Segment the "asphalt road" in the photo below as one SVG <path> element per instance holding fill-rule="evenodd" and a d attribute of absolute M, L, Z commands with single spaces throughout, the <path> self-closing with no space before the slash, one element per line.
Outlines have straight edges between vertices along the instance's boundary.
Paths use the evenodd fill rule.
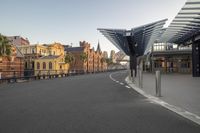
<path fill-rule="evenodd" d="M 158 105 L 151 103 L 145 98 L 130 88 L 127 88 L 124 81 L 126 74 L 124 71 L 117 73 L 113 73 L 112 77 L 121 82 L 118 83 L 112 81 L 109 76 L 112 73 L 106 73 L 90 75 L 75 76 L 71 77 L 48 80 L 34 81 L 25 83 L 9 84 L 0 86 L 0 133 L 200 133 L 200 126 Z M 120 84 L 122 82 L 125 84 Z"/>

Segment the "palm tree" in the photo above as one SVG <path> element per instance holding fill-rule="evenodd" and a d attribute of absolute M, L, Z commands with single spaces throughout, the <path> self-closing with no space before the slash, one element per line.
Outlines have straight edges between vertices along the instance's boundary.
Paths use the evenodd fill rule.
<path fill-rule="evenodd" d="M 0 34 L 0 56 L 10 56 L 11 52 L 11 47 L 10 42 L 7 38 L 7 37 L 4 36 Z"/>
<path fill-rule="evenodd" d="M 84 52 L 80 55 L 80 59 L 85 63 L 87 60 L 87 73 L 88 71 L 88 55 Z"/>

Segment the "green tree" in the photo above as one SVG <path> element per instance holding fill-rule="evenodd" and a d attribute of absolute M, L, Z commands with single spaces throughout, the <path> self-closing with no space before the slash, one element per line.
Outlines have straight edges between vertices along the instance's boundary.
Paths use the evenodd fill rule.
<path fill-rule="evenodd" d="M 82 53 L 80 56 L 80 59 L 84 62 L 86 62 L 88 58 L 87 54 L 86 53 Z"/>
<path fill-rule="evenodd" d="M 88 56 L 84 51 L 80 56 L 80 60 L 83 60 L 81 61 L 86 62 L 87 60 L 87 73 L 88 71 Z"/>
<path fill-rule="evenodd" d="M 7 39 L 8 38 L 0 34 L 0 56 L 10 56 L 11 54 L 11 46 L 10 41 Z"/>
<path fill-rule="evenodd" d="M 72 63 L 73 62 L 75 58 L 74 57 L 71 53 L 67 53 L 65 56 L 65 63 Z"/>
<path fill-rule="evenodd" d="M 106 62 L 109 66 L 110 65 L 113 64 L 112 59 L 108 58 L 107 57 Z"/>

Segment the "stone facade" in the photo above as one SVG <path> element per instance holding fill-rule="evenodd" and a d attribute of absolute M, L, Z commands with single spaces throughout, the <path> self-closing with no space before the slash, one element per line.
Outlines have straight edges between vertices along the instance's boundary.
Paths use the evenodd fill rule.
<path fill-rule="evenodd" d="M 35 65 L 34 72 L 35 76 L 40 75 L 47 75 L 60 74 L 64 74 L 68 73 L 69 64 L 65 63 L 64 59 L 64 55 L 57 56 L 53 55 L 48 55 L 50 56 L 46 56 L 36 59 L 35 60 Z"/>
<path fill-rule="evenodd" d="M 46 45 L 48 44 L 38 45 L 40 44 L 32 45 L 20 46 L 18 47 L 19 49 L 25 57 L 25 66 L 24 64 L 25 70 L 25 75 L 35 75 L 34 72 L 34 71 L 38 71 L 40 70 L 36 68 L 37 63 L 35 61 L 39 62 L 41 65 L 41 62 L 46 62 L 44 63 L 49 64 L 49 62 L 54 62 L 55 64 L 55 59 L 57 64 L 58 62 L 56 61 L 61 59 L 60 58 L 64 59 L 65 54 L 63 45 L 59 43 L 53 43 L 53 44 Z M 65 66 L 61 65 L 63 70 L 68 68 Z M 53 71 L 55 71 L 57 70 L 57 65 L 53 64 L 54 68 L 56 68 L 56 70 Z M 48 67 L 46 67 L 45 71 L 48 71 Z M 52 71 L 54 70 L 50 70 Z M 58 58 L 55 58 L 56 57 Z"/>

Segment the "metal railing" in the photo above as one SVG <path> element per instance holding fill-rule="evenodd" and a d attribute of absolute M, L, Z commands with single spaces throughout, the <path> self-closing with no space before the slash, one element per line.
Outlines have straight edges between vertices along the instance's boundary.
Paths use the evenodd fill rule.
<path fill-rule="evenodd" d="M 0 71 L 0 84 L 3 83 L 9 83 L 20 82 L 33 80 L 50 79 L 62 77 L 73 76 L 78 75 L 89 74 L 93 74 L 106 72 L 110 72 L 122 70 L 126 70 L 124 69 L 109 69 L 105 71 L 103 71 L 87 72 L 83 70 L 33 70 L 15 71 Z"/>

